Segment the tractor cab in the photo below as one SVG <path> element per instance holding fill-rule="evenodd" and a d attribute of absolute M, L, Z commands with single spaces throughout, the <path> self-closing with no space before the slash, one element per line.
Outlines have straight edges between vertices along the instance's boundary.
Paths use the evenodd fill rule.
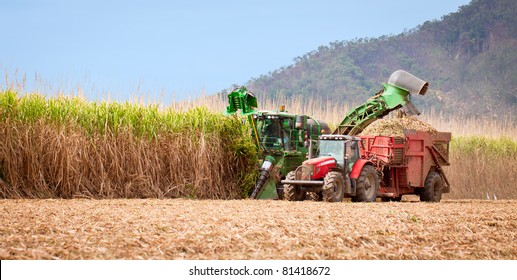
<path fill-rule="evenodd" d="M 359 147 L 358 143 L 361 139 L 357 137 L 342 135 L 323 135 L 319 137 L 319 148 L 317 158 L 326 157 L 331 157 L 335 159 L 338 167 L 343 170 L 351 170 L 355 162 L 360 158 Z"/>
<path fill-rule="evenodd" d="M 338 170 L 347 175 L 351 170 L 356 161 L 360 158 L 359 147 L 358 143 L 360 138 L 351 136 L 341 135 L 321 135 L 319 138 L 318 152 L 316 157 L 305 161 L 302 165 L 304 167 L 309 168 L 311 176 L 310 175 L 311 180 L 319 180 L 326 176 L 327 173 L 333 170 Z"/>

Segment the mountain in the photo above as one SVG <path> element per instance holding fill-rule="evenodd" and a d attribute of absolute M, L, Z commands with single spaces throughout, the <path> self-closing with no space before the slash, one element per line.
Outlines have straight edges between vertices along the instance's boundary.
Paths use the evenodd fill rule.
<path fill-rule="evenodd" d="M 474 0 L 467 5 L 460 7 L 457 12 L 446 15 L 439 20 L 425 22 L 411 30 L 395 36 L 384 36 L 377 38 L 356 39 L 351 41 L 336 41 L 294 59 L 293 64 L 250 80 L 247 85 L 249 89 L 258 95 L 287 98 L 300 95 L 307 98 L 318 98 L 357 105 L 363 102 L 381 88 L 381 83 L 386 82 L 393 71 L 403 69 L 429 82 L 431 87 L 425 97 L 415 97 L 414 102 L 421 111 L 433 109 L 444 113 L 494 117 L 510 116 L 516 120 L 517 104 L 517 0 Z"/>

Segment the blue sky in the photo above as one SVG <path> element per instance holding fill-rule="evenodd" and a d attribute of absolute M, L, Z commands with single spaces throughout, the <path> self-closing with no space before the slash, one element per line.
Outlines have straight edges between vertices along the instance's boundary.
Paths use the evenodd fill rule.
<path fill-rule="evenodd" d="M 446 14 L 457 11 L 459 6 L 469 4 L 469 0 L 432 1 L 428 0 L 383 0 L 343 1 L 319 0 L 315 1 L 273 0 L 157 1 L 153 0 L 135 1 L 80 1 L 22 0 L 12 1 L 0 0 L 0 17 L 2 21 L 0 52 L 0 68 L 3 77 L 8 72 L 9 81 L 26 79 L 26 90 L 39 90 L 46 94 L 54 94 L 60 89 L 66 92 L 76 91 L 79 84 L 84 95 L 91 100 L 106 98 L 108 91 L 112 100 L 130 100 L 132 96 L 143 96 L 148 99 L 166 102 L 199 96 L 203 92 L 211 94 L 236 84 L 245 84 L 251 77 L 256 77 L 292 63 L 294 58 L 334 41 L 399 34 L 428 20 L 439 19 Z M 6 88 L 6 78 L 1 78 L 0 87 Z"/>

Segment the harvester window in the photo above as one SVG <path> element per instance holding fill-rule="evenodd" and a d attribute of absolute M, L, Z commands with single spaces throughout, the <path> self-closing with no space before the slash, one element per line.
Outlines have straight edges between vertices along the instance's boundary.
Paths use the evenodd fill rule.
<path fill-rule="evenodd" d="M 310 134 L 310 138 L 316 140 L 317 138 L 320 134 L 320 129 L 319 125 L 315 124 L 312 124 L 310 129 L 311 133 Z"/>
<path fill-rule="evenodd" d="M 282 131 L 283 135 L 283 139 L 284 149 L 287 150 L 291 150 L 296 149 L 295 147 L 297 139 L 294 139 L 293 130 L 293 121 L 290 119 L 285 119 L 283 122 Z"/>
<path fill-rule="evenodd" d="M 283 144 L 285 135 L 284 135 L 281 123 L 278 119 L 265 119 L 262 123 L 260 131 L 260 139 L 266 148 L 284 148 Z"/>

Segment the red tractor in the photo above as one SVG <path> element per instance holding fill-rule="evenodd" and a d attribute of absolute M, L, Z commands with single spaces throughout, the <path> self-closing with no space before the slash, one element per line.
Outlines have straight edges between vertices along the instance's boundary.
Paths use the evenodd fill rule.
<path fill-rule="evenodd" d="M 317 200 L 321 199 L 328 202 L 339 202 L 343 200 L 344 196 L 351 197 L 353 201 L 362 202 L 370 202 L 376 199 L 379 186 L 379 181 L 378 174 L 372 161 L 361 157 L 360 148 L 361 138 L 352 136 L 340 135 L 322 135 L 319 139 L 319 150 L 318 155 L 314 158 L 307 160 L 294 171 L 287 174 L 286 179 L 281 181 L 284 185 L 284 198 L 291 201 L 304 200 L 308 191 Z"/>
<path fill-rule="evenodd" d="M 290 172 L 281 182 L 284 186 L 284 198 L 293 201 L 305 199 L 307 192 L 311 195 L 313 199 L 334 202 L 342 201 L 343 197 L 350 197 L 355 202 L 374 202 L 379 196 L 383 201 L 400 200 L 403 194 L 418 194 L 421 201 L 439 202 L 443 193 L 450 193 L 450 185 L 441 167 L 450 165 L 448 158 L 451 133 L 447 132 L 431 132 L 412 130 L 406 130 L 404 137 L 386 136 L 369 136 L 323 135 L 319 137 L 319 151 L 316 157 L 307 160 L 294 171 Z"/>

